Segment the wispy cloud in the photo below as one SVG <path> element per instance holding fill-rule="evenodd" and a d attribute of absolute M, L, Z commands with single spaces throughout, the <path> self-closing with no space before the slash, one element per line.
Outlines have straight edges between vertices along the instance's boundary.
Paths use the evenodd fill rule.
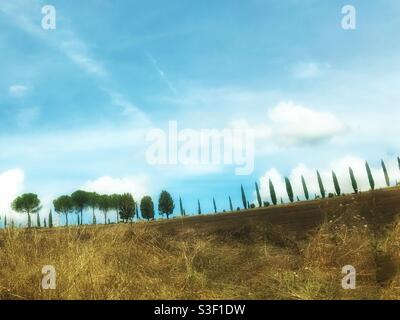
<path fill-rule="evenodd" d="M 168 78 L 164 71 L 160 68 L 157 61 L 151 54 L 147 54 L 147 55 L 150 60 L 152 64 L 163 81 L 171 91 L 175 94 L 177 93 L 177 91 L 175 87 L 172 83 Z"/>
<path fill-rule="evenodd" d="M 15 85 L 11 85 L 8 90 L 10 94 L 11 95 L 15 97 L 20 97 L 24 96 L 27 92 L 29 90 L 27 86 L 18 84 L 13 84 Z"/>
<path fill-rule="evenodd" d="M 0 1 L 1 5 L 0 10 L 16 23 L 15 25 L 39 40 L 45 45 L 64 54 L 66 58 L 80 69 L 101 83 L 101 89 L 105 90 L 109 95 L 110 101 L 113 105 L 119 108 L 122 107 L 122 111 L 124 115 L 130 114 L 131 115 L 139 116 L 143 119 L 148 119 L 142 110 L 133 103 L 127 100 L 125 96 L 112 88 L 111 84 L 111 76 L 101 61 L 97 60 L 90 51 L 88 46 L 72 29 L 72 28 L 64 23 L 63 28 L 52 31 L 47 31 L 42 29 L 40 23 L 36 23 L 37 12 L 40 12 L 40 3 L 27 3 L 17 0 L 13 3 Z M 14 88 L 15 93 L 18 91 L 22 92 L 23 88 Z"/>

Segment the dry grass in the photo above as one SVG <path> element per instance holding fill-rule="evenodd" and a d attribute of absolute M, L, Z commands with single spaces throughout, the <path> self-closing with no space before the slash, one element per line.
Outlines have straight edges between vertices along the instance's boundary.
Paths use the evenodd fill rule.
<path fill-rule="evenodd" d="M 131 225 L 114 225 L 108 226 L 59 228 L 48 230 L 7 229 L 0 232 L 0 299 L 7 299 L 400 299 L 400 273 L 398 269 L 400 258 L 400 222 L 389 225 L 385 233 L 377 234 L 372 232 L 354 208 L 348 207 L 339 215 L 329 214 L 330 218 L 307 238 L 302 240 L 291 238 L 285 231 L 273 226 L 246 228 L 215 233 L 200 232 L 189 228 L 179 233 L 170 234 L 155 224 L 139 223 Z M 40 271 L 44 265 L 54 265 L 57 272 L 57 290 L 42 290 L 40 285 L 42 276 Z M 344 291 L 341 286 L 341 267 L 351 264 L 357 269 L 357 289 Z"/>

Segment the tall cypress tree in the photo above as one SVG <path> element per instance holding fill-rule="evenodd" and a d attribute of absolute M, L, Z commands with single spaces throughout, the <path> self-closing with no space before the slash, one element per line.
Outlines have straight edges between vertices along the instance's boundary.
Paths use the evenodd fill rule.
<path fill-rule="evenodd" d="M 241 184 L 241 193 L 243 205 L 244 209 L 247 209 L 248 205 L 246 198 L 246 197 L 243 186 Z"/>
<path fill-rule="evenodd" d="M 355 194 L 356 193 L 357 195 L 358 191 L 358 185 L 356 179 L 354 175 L 354 173 L 351 167 L 349 167 L 349 173 L 351 181 L 351 183 Z"/>
<path fill-rule="evenodd" d="M 287 192 L 290 202 L 293 202 L 294 200 L 293 195 L 293 191 L 289 178 L 285 177 L 285 183 Z"/>
<path fill-rule="evenodd" d="M 255 182 L 256 193 L 257 195 L 257 200 L 260 208 L 261 206 L 262 208 L 262 201 L 259 189 L 257 182 Z"/>
<path fill-rule="evenodd" d="M 318 170 L 317 171 L 317 175 L 318 183 L 320 191 L 322 198 L 325 198 L 325 191 L 321 176 Z"/>
<path fill-rule="evenodd" d="M 271 199 L 272 202 L 275 206 L 277 203 L 277 199 L 275 189 L 273 184 L 270 178 L 269 181 L 269 187 Z"/>
<path fill-rule="evenodd" d="M 199 215 L 202 214 L 200 202 L 198 199 L 198 213 Z"/>
<path fill-rule="evenodd" d="M 140 220 L 140 217 L 139 212 L 140 214 L 139 209 L 138 202 L 135 202 L 135 206 L 136 218 L 138 220 Z"/>
<path fill-rule="evenodd" d="M 232 201 L 230 195 L 229 197 L 229 202 L 230 210 L 233 211 L 234 210 L 233 207 Z"/>
<path fill-rule="evenodd" d="M 184 211 L 181 197 L 179 197 L 179 202 L 180 208 L 181 216 L 184 216 Z"/>
<path fill-rule="evenodd" d="M 215 198 L 213 198 L 213 200 L 214 212 L 217 213 L 217 210 Z"/>
<path fill-rule="evenodd" d="M 339 196 L 341 195 L 341 191 L 339 183 L 335 172 L 333 170 L 332 173 L 332 177 L 334 185 L 335 190 L 337 195 Z"/>
<path fill-rule="evenodd" d="M 52 228 L 53 226 L 52 211 L 53 210 L 50 210 L 48 220 L 49 228 Z"/>
<path fill-rule="evenodd" d="M 397 157 L 398 165 L 400 171 L 400 157 Z"/>
<path fill-rule="evenodd" d="M 44 228 L 47 228 L 47 222 L 45 217 L 43 222 L 44 224 Z"/>
<path fill-rule="evenodd" d="M 388 188 L 390 185 L 390 181 L 386 167 L 386 166 L 383 160 L 381 160 L 381 164 L 385 179 L 385 181 Z"/>
<path fill-rule="evenodd" d="M 302 174 L 301 179 L 303 188 L 304 192 L 304 193 L 306 200 L 309 200 L 309 194 L 305 179 L 304 180 L 304 176 Z"/>
<path fill-rule="evenodd" d="M 367 160 L 365 164 L 366 169 L 369 182 L 371 189 L 372 190 L 374 190 L 375 186 L 375 184 L 373 176 L 368 163 Z"/>
<path fill-rule="evenodd" d="M 5 214 L 4 221 L 4 228 L 8 227 L 7 226 L 7 217 Z"/>

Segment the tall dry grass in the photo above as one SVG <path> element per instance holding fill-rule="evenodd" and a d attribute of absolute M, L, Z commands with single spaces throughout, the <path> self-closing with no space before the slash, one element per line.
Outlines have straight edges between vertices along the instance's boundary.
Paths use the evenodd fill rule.
<path fill-rule="evenodd" d="M 170 234 L 157 228 L 155 224 L 138 223 L 131 225 L 89 226 L 49 229 L 9 229 L 0 231 L 0 299 L 7 299 L 400 299 L 400 274 L 398 268 L 400 257 L 400 223 L 396 222 L 381 234 L 375 234 L 351 206 L 339 216 L 330 218 L 308 238 L 300 240 L 292 238 L 283 230 L 273 226 L 248 228 L 226 231 L 222 233 L 200 233 L 192 229 L 187 229 L 177 234 Z M 57 289 L 44 291 L 41 286 L 41 270 L 44 265 L 53 265 L 57 272 Z M 341 288 L 342 270 L 343 265 L 353 265 L 357 271 L 357 286 L 355 290 L 345 290 Z"/>

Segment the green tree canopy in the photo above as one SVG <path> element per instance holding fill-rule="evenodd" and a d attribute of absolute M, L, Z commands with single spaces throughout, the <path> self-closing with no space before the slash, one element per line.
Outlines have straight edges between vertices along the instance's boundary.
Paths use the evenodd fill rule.
<path fill-rule="evenodd" d="M 275 205 L 277 204 L 277 198 L 274 186 L 271 179 L 269 179 L 269 189 L 272 203 Z"/>
<path fill-rule="evenodd" d="M 153 220 L 154 218 L 154 204 L 151 197 L 150 196 L 146 196 L 141 199 L 140 206 L 141 213 L 143 218 L 149 220 Z"/>
<path fill-rule="evenodd" d="M 390 185 L 390 181 L 386 166 L 383 160 L 381 160 L 381 164 L 384 175 L 385 181 L 388 188 Z"/>
<path fill-rule="evenodd" d="M 118 202 L 119 214 L 120 218 L 124 221 L 127 222 L 133 218 L 135 213 L 135 202 L 131 194 L 127 193 L 121 195 Z"/>
<path fill-rule="evenodd" d="M 332 177 L 334 185 L 335 190 L 337 195 L 340 196 L 341 192 L 341 191 L 338 179 L 335 172 L 333 170 L 332 173 Z"/>
<path fill-rule="evenodd" d="M 317 178 L 320 191 L 322 198 L 325 198 L 326 193 L 322 180 L 321 176 L 318 170 L 316 171 L 317 173 Z"/>
<path fill-rule="evenodd" d="M 302 174 L 301 178 L 303 189 L 306 200 L 309 200 L 309 194 L 305 179 L 304 180 L 304 176 Z"/>
<path fill-rule="evenodd" d="M 68 227 L 68 215 L 74 211 L 74 205 L 73 201 L 71 197 L 67 195 L 64 195 L 59 197 L 53 201 L 54 210 L 59 214 L 64 214 L 66 218 L 66 224 Z"/>
<path fill-rule="evenodd" d="M 41 203 L 37 195 L 32 193 L 25 193 L 15 199 L 12 203 L 12 209 L 17 212 L 22 213 L 26 213 L 28 217 L 28 227 L 31 227 L 31 219 L 30 214 L 37 213 L 41 210 Z"/>
<path fill-rule="evenodd" d="M 248 204 L 245 193 L 243 186 L 242 184 L 241 186 L 241 193 L 243 205 L 244 209 L 247 209 L 248 205 Z"/>
<path fill-rule="evenodd" d="M 354 173 L 351 167 L 349 167 L 349 173 L 351 182 L 354 192 L 354 193 L 358 193 L 358 185 L 356 179 L 354 175 Z"/>
<path fill-rule="evenodd" d="M 81 190 L 77 190 L 71 194 L 71 197 L 74 205 L 74 209 L 78 215 L 79 212 L 80 214 L 80 224 L 83 224 L 83 211 L 89 204 L 89 197 L 88 192 Z"/>
<path fill-rule="evenodd" d="M 374 190 L 375 186 L 375 182 L 370 168 L 368 162 L 366 161 L 365 165 L 366 169 L 369 182 L 371 189 L 372 190 Z"/>
<path fill-rule="evenodd" d="M 257 182 L 255 182 L 255 186 L 256 190 L 257 200 L 260 208 L 261 206 L 262 208 L 262 200 L 259 189 Z"/>
<path fill-rule="evenodd" d="M 287 192 L 290 202 L 293 202 L 294 200 L 293 191 L 290 181 L 288 177 L 285 177 L 285 183 Z"/>
<path fill-rule="evenodd" d="M 162 215 L 166 213 L 167 219 L 169 219 L 169 215 L 173 214 L 174 209 L 175 207 L 174 202 L 169 192 L 163 190 L 160 195 L 158 205 L 158 210 Z"/>

